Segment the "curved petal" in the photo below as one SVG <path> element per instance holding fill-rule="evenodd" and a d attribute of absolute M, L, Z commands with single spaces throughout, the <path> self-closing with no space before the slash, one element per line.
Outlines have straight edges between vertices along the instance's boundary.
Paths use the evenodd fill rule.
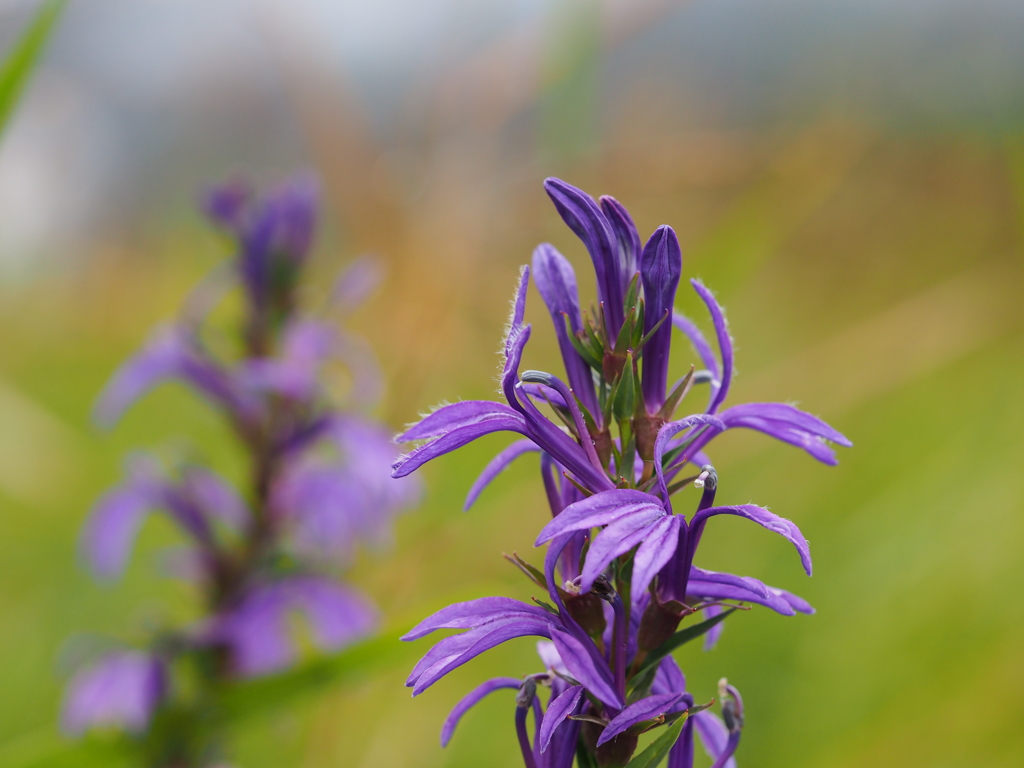
<path fill-rule="evenodd" d="M 545 619 L 551 615 L 542 608 L 510 598 L 502 597 L 487 597 L 451 605 L 426 618 L 399 639 L 409 641 L 421 638 L 439 629 L 465 629 L 477 627 L 496 619 L 520 616 L 526 618 Z"/>
<path fill-rule="evenodd" d="M 647 590 L 652 580 L 671 558 L 677 547 L 682 519 L 675 515 L 667 515 L 652 526 L 634 556 L 631 587 L 631 603 L 636 604 Z"/>
<path fill-rule="evenodd" d="M 792 543 L 799 553 L 803 567 L 810 577 L 812 570 L 812 566 L 808 543 L 796 525 L 792 522 L 775 514 L 764 508 L 754 505 L 749 504 L 744 505 L 713 507 L 698 511 L 691 521 L 691 528 L 696 528 L 711 517 L 724 514 L 739 516 L 752 521 L 773 532 L 782 536 Z"/>
<path fill-rule="evenodd" d="M 617 241 L 608 221 L 595 201 L 583 191 L 559 179 L 552 177 L 545 180 L 544 187 L 566 225 L 581 239 L 590 254 L 596 272 L 599 301 L 603 302 L 609 337 L 616 338 L 623 321 L 624 288 L 620 280 L 621 271 L 619 266 Z"/>
<path fill-rule="evenodd" d="M 688 339 L 700 358 L 704 366 L 711 374 L 714 380 L 712 385 L 715 392 L 720 385 L 721 373 L 718 360 L 703 334 L 692 320 L 675 310 L 672 316 L 672 322 L 676 329 L 682 332 Z"/>
<path fill-rule="evenodd" d="M 133 545 L 143 521 L 154 507 L 154 500 L 147 494 L 131 485 L 114 489 L 103 496 L 94 507 L 82 532 L 81 545 L 82 552 L 97 578 L 105 580 L 115 579 L 123 573 Z"/>
<path fill-rule="evenodd" d="M 707 710 L 694 714 L 693 721 L 698 735 L 708 755 L 713 761 L 717 761 L 728 748 L 729 734 L 724 723 L 719 716 Z M 736 760 L 730 757 L 721 768 L 736 768 Z"/>
<path fill-rule="evenodd" d="M 582 329 L 582 319 L 579 306 L 576 278 L 571 264 L 551 244 L 543 243 L 534 250 L 532 261 L 534 282 L 551 315 L 570 386 L 591 413 L 596 415 L 599 411 L 590 368 L 573 346 L 569 333 L 579 333 Z M 565 321 L 567 317 L 569 326 L 567 331 Z"/>
<path fill-rule="evenodd" d="M 572 714 L 576 714 L 577 708 L 585 687 L 578 685 L 569 687 L 550 702 L 541 724 L 539 745 L 541 754 L 546 751 L 557 728 Z"/>
<path fill-rule="evenodd" d="M 664 509 L 656 505 L 648 505 L 635 513 L 610 523 L 592 542 L 585 559 L 580 588 L 583 593 L 588 592 L 595 581 L 615 558 L 624 554 L 642 542 L 652 531 L 653 525 L 667 517 Z"/>
<path fill-rule="evenodd" d="M 71 735 L 80 735 L 93 726 L 113 726 L 138 734 L 146 729 L 166 690 L 166 670 L 162 661 L 146 653 L 135 651 L 122 651 L 109 654 L 77 672 L 69 684 L 65 694 L 61 716 L 61 729 Z"/>
<path fill-rule="evenodd" d="M 666 514 L 658 498 L 641 491 L 626 489 L 614 489 L 601 492 L 568 506 L 542 529 L 534 545 L 538 546 L 564 533 L 607 525 L 626 516 L 641 515 L 651 516 L 657 513 Z"/>
<path fill-rule="evenodd" d="M 709 289 L 694 278 L 691 283 L 698 294 L 707 306 L 715 328 L 722 363 L 721 384 L 717 391 L 714 395 L 708 409 L 708 413 L 715 413 L 727 396 L 730 386 L 733 368 L 733 348 L 724 314 L 720 306 Z"/>
<path fill-rule="evenodd" d="M 320 648 L 332 651 L 337 650 L 370 634 L 378 623 L 378 612 L 367 599 L 336 582 L 322 578 L 308 577 L 295 577 L 286 582 L 292 605 L 301 609 L 309 622 L 313 639 Z"/>
<path fill-rule="evenodd" d="M 410 426 L 395 438 L 395 442 L 410 442 L 442 436 L 455 429 L 499 417 L 517 418 L 518 413 L 505 404 L 491 401 L 478 401 L 472 400 L 442 405 L 415 424 Z"/>
<path fill-rule="evenodd" d="M 491 460 L 474 483 L 469 492 L 463 507 L 464 511 L 468 511 L 476 501 L 487 486 L 516 459 L 528 453 L 540 451 L 539 447 L 530 439 L 522 439 L 513 443 L 498 454 Z"/>
<path fill-rule="evenodd" d="M 498 690 L 509 689 L 519 690 L 523 682 L 517 678 L 505 677 L 499 677 L 486 681 L 465 696 L 453 709 L 444 722 L 441 733 L 441 746 L 446 748 L 452 737 L 455 729 L 464 714 L 486 696 Z"/>
<path fill-rule="evenodd" d="M 638 723 L 652 719 L 666 712 L 684 695 L 684 691 L 650 696 L 628 706 L 612 719 L 603 731 L 597 741 L 597 747 L 601 746 Z"/>
<path fill-rule="evenodd" d="M 659 479 L 659 483 L 664 499 L 668 502 L 668 492 L 663 463 L 664 454 L 668 449 L 670 440 L 679 433 L 690 428 L 707 426 L 714 430 L 724 431 L 725 425 L 719 418 L 710 414 L 694 414 L 673 422 L 665 423 L 659 431 L 655 442 L 654 461 L 655 469 Z"/>
<path fill-rule="evenodd" d="M 619 277 L 624 296 L 628 288 L 629 284 L 637 270 L 640 262 L 641 248 L 641 241 L 636 227 L 630 215 L 624 206 L 611 196 L 600 196 L 599 201 L 600 207 L 615 235 L 618 245 L 618 257 Z"/>
<path fill-rule="evenodd" d="M 453 451 L 485 435 L 501 431 L 511 431 L 526 435 L 526 428 L 522 417 L 515 413 L 515 416 L 500 415 L 480 420 L 451 430 L 397 459 L 392 466 L 392 477 L 397 478 L 405 477 L 428 461 Z"/>
<path fill-rule="evenodd" d="M 789 616 L 795 615 L 795 611 L 787 600 L 770 593 L 765 597 L 751 590 L 740 587 L 714 582 L 707 582 L 692 578 L 688 583 L 686 591 L 688 597 L 719 600 L 733 600 L 753 603 L 762 605 L 771 609 L 782 615 Z"/>
<path fill-rule="evenodd" d="M 572 676 L 581 683 L 594 695 L 604 703 L 620 710 L 624 703 L 612 684 L 612 675 L 606 664 L 599 665 L 580 640 L 564 629 L 551 624 L 549 631 L 551 640 L 555 645 L 562 660 Z"/>

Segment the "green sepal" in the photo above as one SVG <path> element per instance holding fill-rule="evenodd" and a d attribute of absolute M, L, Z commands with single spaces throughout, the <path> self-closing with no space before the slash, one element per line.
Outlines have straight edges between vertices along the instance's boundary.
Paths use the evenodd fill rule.
<path fill-rule="evenodd" d="M 593 335 L 582 334 L 583 338 L 577 335 L 572 329 L 570 324 L 568 315 L 563 312 L 562 315 L 565 326 L 566 334 L 572 345 L 576 351 L 589 366 L 598 370 L 601 370 L 601 357 L 604 351 L 593 344 Z"/>
<path fill-rule="evenodd" d="M 681 717 L 668 727 L 662 735 L 641 752 L 633 757 L 625 768 L 655 768 L 667 755 L 678 739 L 685 723 L 686 717 Z"/>
<path fill-rule="evenodd" d="M 679 403 L 688 391 L 694 372 L 694 368 L 691 364 L 690 370 L 686 375 L 673 390 L 664 403 L 658 414 L 662 418 L 666 421 L 670 421 Z"/>
<path fill-rule="evenodd" d="M 536 604 L 548 612 L 552 614 L 556 617 L 560 615 L 558 610 L 547 602 L 536 597 L 531 596 L 531 600 Z"/>
<path fill-rule="evenodd" d="M 539 587 L 547 590 L 547 583 L 545 575 L 541 571 L 531 564 L 522 559 L 515 551 L 511 556 L 503 552 L 503 557 L 518 568 Z"/>
<path fill-rule="evenodd" d="M 643 336 L 635 346 L 636 349 L 642 349 L 645 344 L 649 341 L 651 337 L 669 317 L 670 313 L 667 310 L 666 312 L 651 329 L 647 334 Z"/>
<path fill-rule="evenodd" d="M 627 351 L 625 364 L 621 375 L 616 383 L 613 399 L 613 409 L 617 422 L 628 421 L 634 413 L 636 402 L 637 390 L 635 384 L 635 376 L 632 351 Z"/>

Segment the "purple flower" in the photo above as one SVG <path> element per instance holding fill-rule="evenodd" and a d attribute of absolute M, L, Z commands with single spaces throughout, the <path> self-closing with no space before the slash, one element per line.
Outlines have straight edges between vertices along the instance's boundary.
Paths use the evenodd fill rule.
<path fill-rule="evenodd" d="M 393 465 L 396 478 L 485 435 L 504 430 L 523 436 L 493 458 L 469 491 L 466 508 L 515 458 L 539 451 L 542 477 L 552 516 L 535 543 L 548 545 L 543 574 L 517 556 L 510 558 L 549 598 L 531 605 L 499 596 L 452 605 L 423 621 L 402 639 L 413 640 L 439 629 L 465 630 L 440 640 L 415 666 L 407 682 L 416 696 L 446 674 L 502 642 L 525 636 L 541 636 L 557 658 L 546 673 L 490 680 L 467 695 L 445 724 L 441 742 L 446 745 L 459 718 L 482 697 L 504 689 L 516 690 L 516 731 L 526 767 L 572 765 L 572 745 L 549 751 L 571 722 L 575 746 L 601 765 L 627 765 L 642 732 L 678 722 L 658 760 L 667 754 L 670 768 L 691 768 L 695 730 L 718 767 L 731 766 L 743 723 L 743 703 L 736 688 L 721 684 L 722 720 L 696 704 L 670 651 L 704 633 L 706 649 L 717 641 L 725 618 L 737 608 L 756 603 L 788 616 L 814 611 L 805 600 L 753 578 L 702 569 L 693 563 L 708 520 L 719 515 L 739 516 L 782 536 L 794 546 L 808 575 L 812 566 L 807 542 L 795 524 L 755 504 L 715 505 L 719 477 L 703 450 L 714 437 L 731 428 L 750 428 L 799 447 L 824 463 L 836 463 L 829 442 L 850 446 L 846 437 L 815 417 L 783 403 L 753 403 L 724 408 L 734 370 L 733 349 L 723 311 L 710 291 L 697 281 L 690 282 L 712 317 L 717 354 L 695 324 L 672 307 L 682 270 L 681 248 L 671 227 L 659 227 L 644 246 L 628 212 L 613 198 L 594 199 L 558 179 L 547 179 L 545 188 L 563 219 L 585 244 L 595 270 L 598 302 L 588 313 L 581 310 L 575 274 L 569 262 L 550 245 L 540 245 L 533 254 L 533 276 L 554 324 L 565 367 L 565 381 L 550 373 L 519 369 L 531 328 L 524 320 L 529 268 L 523 268 L 505 341 L 501 388 L 506 403 L 471 401 L 442 406 L 406 430 L 397 440 L 420 443 Z M 689 339 L 702 364 L 669 388 L 667 376 L 673 326 Z M 709 388 L 707 406 L 700 412 L 677 418 L 676 410 L 695 384 Z M 691 483 L 703 492 L 690 518 L 674 510 L 673 496 Z M 552 688 L 546 710 L 537 697 L 538 686 Z M 686 464 L 701 467 L 693 477 L 676 479 Z M 536 722 L 533 739 L 526 727 L 531 708 Z"/>
<path fill-rule="evenodd" d="M 336 651 L 368 635 L 378 623 L 376 611 L 365 598 L 332 580 L 309 576 L 295 576 L 252 589 L 237 606 L 214 619 L 199 635 L 200 643 L 225 646 L 230 651 L 230 662 L 233 673 L 244 678 L 259 676 L 285 669 L 294 662 L 297 652 L 288 619 L 294 612 L 303 615 L 309 624 L 313 641 L 323 651 Z"/>
<path fill-rule="evenodd" d="M 92 727 L 113 727 L 140 734 L 148 727 L 154 712 L 166 694 L 166 670 L 162 661 L 156 657 L 139 651 L 118 651 L 110 653 L 80 669 L 71 680 L 66 690 L 61 717 L 61 730 L 71 735 L 80 735 Z"/>

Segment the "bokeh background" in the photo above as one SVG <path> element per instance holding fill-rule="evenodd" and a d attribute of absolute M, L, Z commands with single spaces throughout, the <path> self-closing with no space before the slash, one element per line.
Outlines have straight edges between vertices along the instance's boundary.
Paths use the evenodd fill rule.
<path fill-rule="evenodd" d="M 1018 766 L 1024 764 L 1024 474 L 1024 305 L 1024 4 L 1007 0 L 603 0 L 73 0 L 0 148 L 0 766 L 89 765 L 57 731 L 56 716 L 75 632 L 141 638 L 152 623 L 195 615 L 189 588 L 163 578 L 153 558 L 175 538 L 168 524 L 149 522 L 127 578 L 111 589 L 94 585 L 77 563 L 75 537 L 91 503 L 119 474 L 122 455 L 133 446 L 196 445 L 229 473 L 239 470 L 229 435 L 213 413 L 176 386 L 161 389 L 105 436 L 90 426 L 90 404 L 112 370 L 226 253 L 194 209 L 202 185 L 242 169 L 267 182 L 300 167 L 316 171 L 325 191 L 324 223 L 309 294 L 322 296 L 330 274 L 357 253 L 375 252 L 387 266 L 388 280 L 353 322 L 378 352 L 389 383 L 379 414 L 396 428 L 439 400 L 489 396 L 494 392 L 498 345 L 517 271 L 539 241 L 552 241 L 586 274 L 586 252 L 557 218 L 540 185 L 549 174 L 626 203 L 644 235 L 668 222 L 684 244 L 684 276 L 699 276 L 720 293 L 739 347 L 733 401 L 786 399 L 826 418 L 856 442 L 831 469 L 763 436 L 729 433 L 715 443 L 725 502 L 762 502 L 798 523 L 813 545 L 815 576 L 807 580 L 785 543 L 741 523 L 719 522 L 705 540 L 701 565 L 755 575 L 808 597 L 819 614 L 786 619 L 762 609 L 733 617 L 715 652 L 687 646 L 680 656 L 697 699 L 709 699 L 723 674 L 743 690 L 749 711 L 739 759 L 743 766 Z M 395 647 L 310 693 L 260 710 L 239 726 L 236 766 L 518 766 L 510 701 L 494 696 L 468 715 L 448 750 L 437 746 L 440 724 L 455 701 L 484 677 L 538 671 L 531 641 L 515 641 L 467 665 L 413 701 L 401 683 L 426 642 L 406 647 Z M 501 558 L 502 551 L 527 553 L 546 512 L 533 458 L 509 470 L 468 515 L 460 512 L 464 491 L 504 438 L 494 437 L 427 467 L 425 504 L 400 520 L 392 548 L 362 555 L 352 576 L 383 605 L 391 639 L 446 602 L 493 593 L 529 598 L 529 585 Z M 558 354 L 538 295 L 531 293 L 529 367 L 554 369 Z M 33 2 L 0 1 L 0 46 L 6 47 L 33 10 Z M 681 289 L 679 306 L 700 317 L 693 295 Z M 675 364 L 681 371 L 691 356 L 680 342 Z"/>

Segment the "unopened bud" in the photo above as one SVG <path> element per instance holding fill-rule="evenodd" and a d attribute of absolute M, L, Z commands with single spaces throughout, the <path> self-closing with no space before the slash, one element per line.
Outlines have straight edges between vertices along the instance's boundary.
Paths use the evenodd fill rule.
<path fill-rule="evenodd" d="M 535 698 L 536 694 L 537 683 L 533 676 L 525 678 L 516 696 L 516 705 L 520 708 L 527 708 L 531 706 Z"/>

